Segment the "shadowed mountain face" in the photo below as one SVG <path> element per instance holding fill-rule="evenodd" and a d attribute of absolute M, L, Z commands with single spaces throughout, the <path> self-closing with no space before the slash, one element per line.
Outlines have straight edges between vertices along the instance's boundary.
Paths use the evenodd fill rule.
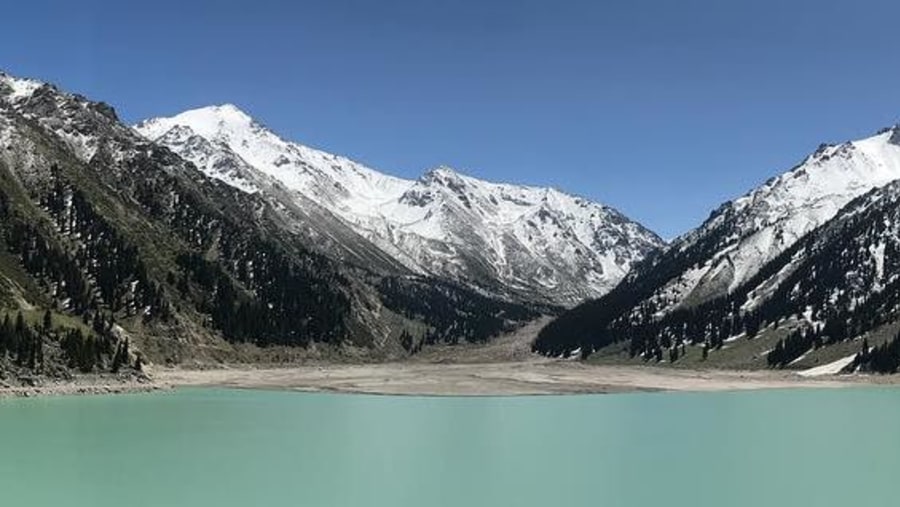
<path fill-rule="evenodd" d="M 616 342 L 630 342 L 630 353 L 662 357 L 661 352 L 683 342 L 720 346 L 730 338 L 755 336 L 758 332 L 787 321 L 810 345 L 834 343 L 857 336 L 895 319 L 892 254 L 896 237 L 896 179 L 900 177 L 900 138 L 896 127 L 866 139 L 833 146 L 823 146 L 794 169 L 716 210 L 702 226 L 675 241 L 667 250 L 639 265 L 620 286 L 604 297 L 571 310 L 543 330 L 535 349 L 553 355 L 579 350 L 586 354 Z"/>
<path fill-rule="evenodd" d="M 174 117 L 149 120 L 138 125 L 135 130 L 192 161 L 207 174 L 245 192 L 260 194 L 271 202 L 330 217 L 321 229 L 346 238 L 346 228 L 370 242 L 369 249 L 377 249 L 409 272 L 454 281 L 490 295 L 521 302 L 568 306 L 605 293 L 618 283 L 633 264 L 664 245 L 660 238 L 611 208 L 550 189 L 492 183 L 467 176 L 445 167 L 432 170 L 415 181 L 389 176 L 342 157 L 283 140 L 232 105 L 191 110 Z"/>
<path fill-rule="evenodd" d="M 49 308 L 55 319 L 80 330 L 85 343 L 100 339 L 111 352 L 97 352 L 90 368 L 109 368 L 119 342 L 131 340 L 131 357 L 139 350 L 152 359 L 177 361 L 195 357 L 226 357 L 233 353 L 231 343 L 309 347 L 318 344 L 361 347 L 370 354 L 399 355 L 422 341 L 480 341 L 538 315 L 534 307 L 500 301 L 449 281 L 436 281 L 409 269 L 317 204 L 304 201 L 280 183 L 235 159 L 220 157 L 210 163 L 226 174 L 238 175 L 248 186 L 240 189 L 211 177 L 165 147 L 152 143 L 118 120 L 112 107 L 61 91 L 50 85 L 0 74 L 0 279 L 0 297 L 7 311 L 41 312 Z M 63 331 L 39 333 L 36 327 L 29 339 L 46 347 Z M 88 324 L 98 319 L 103 323 L 96 327 L 109 337 L 103 338 Z"/>

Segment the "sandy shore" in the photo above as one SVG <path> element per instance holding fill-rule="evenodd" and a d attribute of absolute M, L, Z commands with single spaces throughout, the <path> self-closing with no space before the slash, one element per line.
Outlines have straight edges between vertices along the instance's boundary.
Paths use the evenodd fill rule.
<path fill-rule="evenodd" d="M 765 371 L 690 370 L 659 367 L 592 365 L 579 362 L 538 359 L 516 362 L 474 363 L 437 363 L 421 362 L 309 365 L 284 367 L 223 366 L 209 369 L 160 368 L 151 373 L 152 381 L 129 381 L 95 376 L 77 377 L 73 382 L 59 382 L 37 386 L 0 387 L 0 398 L 69 395 L 135 393 L 182 387 L 213 387 L 401 395 L 460 396 L 571 394 L 578 393 L 614 393 L 644 391 L 726 391 L 792 388 L 834 388 L 872 384 L 897 384 L 900 380 L 894 376 L 841 376 L 803 377 L 795 372 Z"/>
<path fill-rule="evenodd" d="M 149 392 L 171 388 L 169 385 L 155 381 L 126 381 L 115 379 L 107 379 L 90 376 L 85 378 L 77 378 L 71 381 L 60 381 L 34 386 L 8 386 L 0 387 L 0 399 L 7 398 L 49 396 L 92 395 L 119 394 Z"/>
<path fill-rule="evenodd" d="M 155 372 L 154 377 L 160 383 L 175 386 L 211 386 L 241 388 L 279 389 L 303 391 L 409 395 L 523 395 L 581 393 L 608 393 L 642 391 L 715 391 L 783 388 L 831 388 L 857 385 L 866 381 L 853 377 L 804 378 L 793 373 L 762 371 L 743 372 L 715 370 L 700 371 L 647 367 L 586 365 L 578 361 L 537 361 L 473 364 L 393 363 L 380 364 L 303 366 L 287 368 L 227 368 L 207 370 L 166 369 Z"/>

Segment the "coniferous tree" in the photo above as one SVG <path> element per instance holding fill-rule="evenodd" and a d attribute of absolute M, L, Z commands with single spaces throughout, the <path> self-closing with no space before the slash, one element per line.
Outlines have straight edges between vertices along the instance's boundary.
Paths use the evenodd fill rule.
<path fill-rule="evenodd" d="M 52 327 L 52 315 L 50 310 L 49 309 L 44 313 L 43 320 L 43 327 L 44 331 L 49 331 Z"/>
<path fill-rule="evenodd" d="M 10 314 L 5 314 L 1 324 L 0 325 L 0 358 L 9 351 L 11 350 L 13 337 L 12 338 L 13 329 L 9 315 Z"/>
<path fill-rule="evenodd" d="M 19 365 L 23 365 L 27 358 L 28 346 L 29 344 L 28 331 L 22 314 L 20 310 L 17 314 L 16 320 L 13 332 L 13 339 L 15 346 L 16 363 Z"/>
<path fill-rule="evenodd" d="M 900 332 L 894 338 L 887 342 L 875 347 L 869 347 L 867 339 L 864 339 L 863 344 L 860 351 L 845 371 L 850 372 L 858 370 L 866 372 L 889 374 L 897 373 L 900 368 Z"/>

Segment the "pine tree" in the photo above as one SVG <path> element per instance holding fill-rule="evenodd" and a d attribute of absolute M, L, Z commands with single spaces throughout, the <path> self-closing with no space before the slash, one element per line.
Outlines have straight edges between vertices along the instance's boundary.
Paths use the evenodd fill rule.
<path fill-rule="evenodd" d="M 10 321 L 9 314 L 6 313 L 0 326 L 0 358 L 11 349 L 12 337 L 12 326 Z"/>
<path fill-rule="evenodd" d="M 413 343 L 412 336 L 406 329 L 401 333 L 400 340 L 401 345 L 409 354 L 413 348 Z"/>
<path fill-rule="evenodd" d="M 28 356 L 28 368 L 33 371 L 37 371 L 37 359 L 38 349 L 40 346 L 41 340 L 39 336 L 33 336 L 29 345 Z"/>
<path fill-rule="evenodd" d="M 14 331 L 17 336 L 24 336 L 26 327 L 25 328 L 25 323 L 23 315 L 20 310 L 17 314 L 15 324 Z"/>
<path fill-rule="evenodd" d="M 21 366 L 27 358 L 28 340 L 28 331 L 21 311 L 19 311 L 16 318 L 16 321 L 13 332 L 13 338 L 16 355 L 16 363 Z"/>

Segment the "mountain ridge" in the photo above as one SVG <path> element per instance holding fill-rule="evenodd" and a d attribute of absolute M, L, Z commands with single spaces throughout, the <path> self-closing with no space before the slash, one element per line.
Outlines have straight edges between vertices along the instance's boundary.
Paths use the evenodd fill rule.
<path fill-rule="evenodd" d="M 202 166 L 204 157 L 183 144 L 170 141 L 173 133 L 192 133 L 243 159 L 246 163 L 343 219 L 345 223 L 413 272 L 446 278 L 501 297 L 566 306 L 605 292 L 617 283 L 635 262 L 665 244 L 658 236 L 613 209 L 551 188 L 490 182 L 463 174 L 446 166 L 434 167 L 416 179 L 406 179 L 382 173 L 351 160 L 285 140 L 234 106 L 230 104 L 190 110 L 170 118 L 156 118 L 139 123 L 135 128 L 147 138 L 165 144 Z M 245 186 L 242 181 L 223 180 L 239 188 Z"/>
<path fill-rule="evenodd" d="M 404 358 L 426 343 L 482 342 L 536 317 L 545 309 L 497 300 L 452 283 L 410 273 L 346 228 L 319 227 L 329 214 L 314 215 L 315 209 L 284 206 L 259 194 L 245 192 L 209 176 L 165 146 L 152 143 L 119 121 L 113 108 L 51 85 L 1 74 L 0 83 L 0 311 L 24 314 L 12 331 L 0 324 L 0 374 L 66 376 L 72 367 L 89 373 L 121 367 L 123 353 L 133 365 L 149 359 L 154 362 L 215 361 L 245 357 L 310 357 L 347 352 L 371 358 Z M 322 253 L 318 247 L 334 239 L 345 256 L 357 255 L 359 264 Z M 277 183 L 247 171 L 248 180 L 279 193 Z M 234 170 L 244 170 L 237 160 L 220 160 Z"/>
<path fill-rule="evenodd" d="M 536 350 L 551 354 L 563 354 L 576 350 L 586 354 L 620 341 L 632 341 L 632 352 L 648 354 L 647 342 L 652 356 L 662 357 L 653 350 L 660 344 L 657 339 L 668 335 L 667 346 L 671 346 L 674 335 L 685 341 L 684 330 L 690 328 L 698 336 L 690 338 L 691 343 L 711 341 L 717 344 L 740 334 L 755 335 L 760 317 L 741 298 L 753 283 L 762 283 L 793 249 L 810 235 L 825 229 L 858 199 L 891 185 L 900 177 L 900 136 L 895 125 L 864 139 L 837 144 L 824 144 L 799 164 L 741 196 L 716 208 L 704 223 L 673 241 L 667 249 L 640 264 L 609 294 L 566 313 L 543 329 L 535 345 Z M 703 324 L 717 330 L 713 340 L 707 330 L 700 333 L 692 324 Z M 677 332 L 666 322 L 683 326 Z"/>

